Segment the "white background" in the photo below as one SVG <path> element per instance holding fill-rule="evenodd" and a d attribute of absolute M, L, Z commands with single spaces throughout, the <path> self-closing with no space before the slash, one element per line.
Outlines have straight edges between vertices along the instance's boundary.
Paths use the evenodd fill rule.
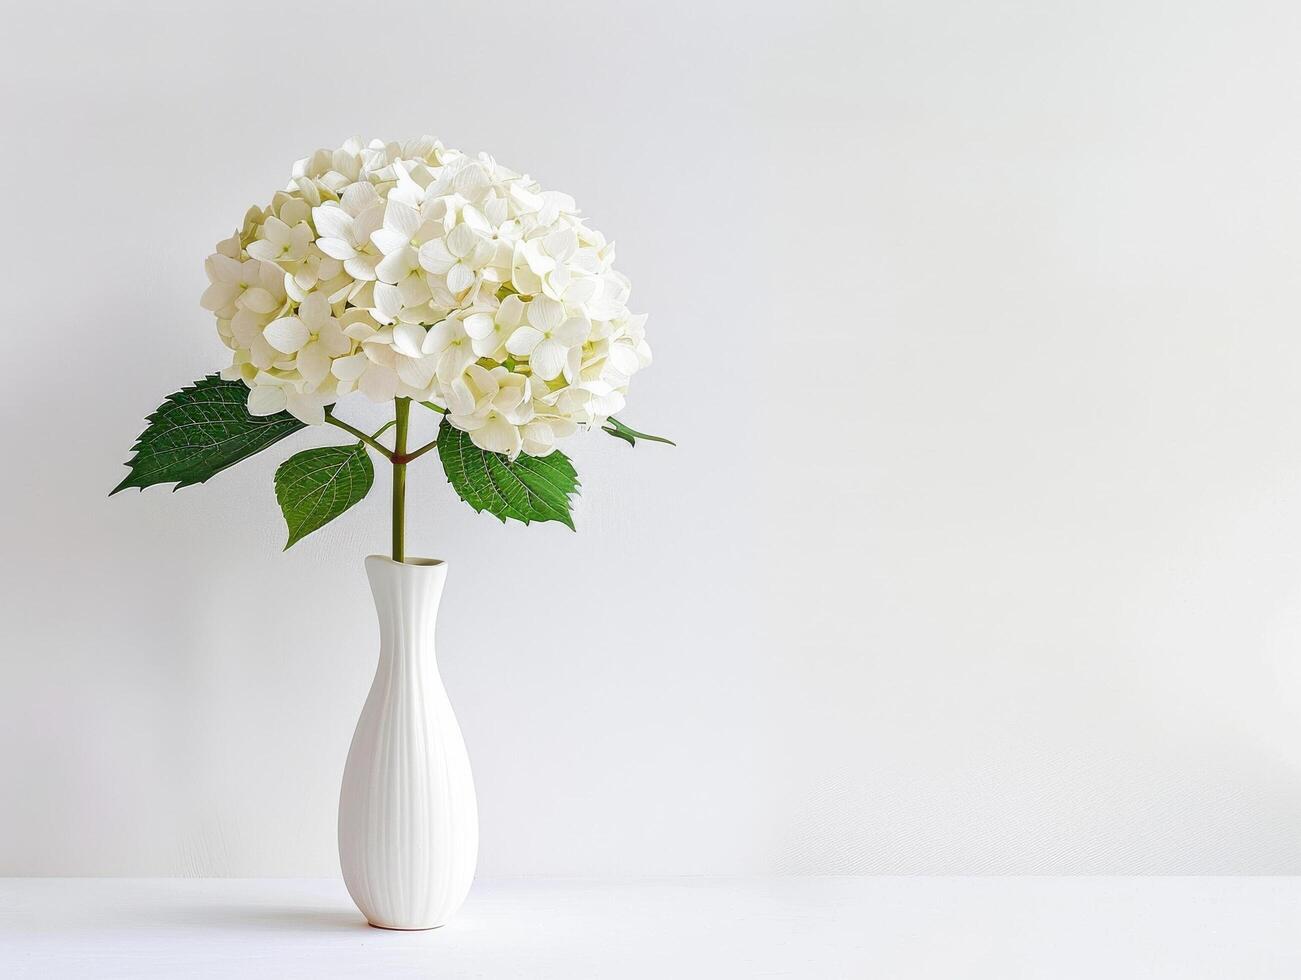
<path fill-rule="evenodd" d="M 578 528 L 503 526 L 456 501 L 431 457 L 411 472 L 409 551 L 450 561 L 439 652 L 475 767 L 483 823 L 482 875 L 817 873 L 1301 873 L 1301 212 L 1301 11 L 1291 5 L 1123 3 L 318 3 L 10 4 L 6 13 L 0 75 L 5 137 L 0 242 L 4 313 L 0 717 L 0 875 L 333 875 L 337 784 L 378 646 L 361 557 L 386 548 L 386 476 L 366 503 L 287 553 L 270 479 L 288 443 L 194 488 L 107 496 L 145 416 L 169 392 L 219 367 L 225 353 L 198 302 L 210 247 L 285 181 L 292 160 L 354 134 L 399 138 L 424 132 L 498 158 L 576 196 L 594 225 L 616 239 L 657 359 L 635 382 L 626 421 L 679 438 L 677 450 L 586 435 L 568 445 L 585 483 Z M 349 401 L 339 414 L 378 424 L 378 410 Z M 296 441 L 338 442 L 332 429 Z"/>

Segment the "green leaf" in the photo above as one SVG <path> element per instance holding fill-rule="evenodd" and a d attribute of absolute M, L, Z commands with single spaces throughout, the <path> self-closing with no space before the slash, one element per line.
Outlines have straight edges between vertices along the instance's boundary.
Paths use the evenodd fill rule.
<path fill-rule="evenodd" d="M 288 537 L 285 550 L 307 535 L 334 519 L 366 496 L 374 482 L 374 469 L 364 446 L 359 442 L 355 445 L 316 448 L 297 453 L 282 464 L 275 473 L 275 491 L 288 527 Z"/>
<path fill-rule="evenodd" d="M 579 483 L 576 472 L 570 460 L 558 450 L 545 457 L 519 456 L 513 461 L 501 454 L 484 451 L 473 444 L 468 434 L 452 426 L 445 418 L 440 427 L 437 447 L 446 475 L 456 493 L 478 512 L 487 511 L 504 522 L 509 518 L 528 524 L 533 521 L 559 521 L 574 530 L 569 498 L 578 493 Z"/>
<path fill-rule="evenodd" d="M 147 419 L 148 425 L 133 447 L 134 457 L 126 464 L 132 471 L 109 495 L 130 487 L 144 488 L 156 484 L 177 483 L 173 490 L 207 481 L 212 476 L 268 447 L 305 426 L 287 412 L 265 417 L 250 416 L 246 407 L 248 388 L 240 381 L 224 381 L 217 375 L 212 375 L 172 395 Z"/>
<path fill-rule="evenodd" d="M 635 446 L 637 439 L 662 443 L 675 446 L 675 442 L 667 438 L 646 434 L 633 429 L 614 418 L 607 418 L 608 425 L 602 427 L 602 431 L 606 432 L 629 443 L 630 446 Z"/>

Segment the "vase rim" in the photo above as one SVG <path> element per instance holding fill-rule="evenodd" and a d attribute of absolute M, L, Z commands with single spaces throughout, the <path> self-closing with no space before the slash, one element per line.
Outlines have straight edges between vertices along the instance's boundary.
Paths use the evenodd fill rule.
<path fill-rule="evenodd" d="M 393 566 L 424 567 L 434 567 L 446 565 L 445 560 L 422 557 L 408 557 L 402 562 L 396 562 L 390 556 L 374 554 L 366 557 L 366 563 L 379 562 Z"/>

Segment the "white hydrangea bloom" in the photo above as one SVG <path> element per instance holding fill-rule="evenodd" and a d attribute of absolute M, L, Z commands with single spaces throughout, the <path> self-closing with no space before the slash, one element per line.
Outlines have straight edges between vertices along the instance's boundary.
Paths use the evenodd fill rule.
<path fill-rule="evenodd" d="M 446 406 L 449 421 L 486 451 L 544 456 L 578 429 L 599 425 L 622 408 L 631 376 L 651 362 L 642 316 L 627 310 L 630 283 L 613 269 L 614 249 L 599 232 L 585 226 L 572 197 L 551 191 L 483 154 L 473 158 L 425 136 L 399 144 L 352 139 L 336 150 L 320 150 L 294 165 L 291 182 L 266 208 L 250 208 L 239 233 L 219 244 L 205 266 L 210 283 L 200 302 L 217 317 L 218 333 L 234 355 L 223 376 L 249 385 L 249 411 L 261 416 L 287 410 L 307 423 L 322 423 L 325 407 L 355 390 L 380 403 L 401 395 Z"/>

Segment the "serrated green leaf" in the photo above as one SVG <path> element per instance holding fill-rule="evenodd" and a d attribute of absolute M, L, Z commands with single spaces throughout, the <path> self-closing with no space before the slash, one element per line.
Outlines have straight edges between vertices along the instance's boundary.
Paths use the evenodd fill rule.
<path fill-rule="evenodd" d="M 374 468 L 361 442 L 351 446 L 336 446 L 311 449 L 296 454 L 280 465 L 275 474 L 275 492 L 287 524 L 288 536 L 285 550 L 307 535 L 334 519 L 366 496 L 374 482 Z"/>
<path fill-rule="evenodd" d="M 437 447 L 446 475 L 457 494 L 478 512 L 487 511 L 505 522 L 509 518 L 525 523 L 557 521 L 573 529 L 570 497 L 578 493 L 579 483 L 576 472 L 570 460 L 558 450 L 545 457 L 521 455 L 512 461 L 504 455 L 485 451 L 474 445 L 469 435 L 453 426 L 445 418 L 440 427 Z"/>
<path fill-rule="evenodd" d="M 216 374 L 172 394 L 147 420 L 148 424 L 133 446 L 133 458 L 126 464 L 132 471 L 109 495 L 125 489 L 175 482 L 175 489 L 204 482 L 219 472 L 268 447 L 305 426 L 302 422 L 285 412 L 265 417 L 250 416 L 246 407 L 248 388 L 240 381 L 224 381 Z"/>
<path fill-rule="evenodd" d="M 613 417 L 607 419 L 608 425 L 602 427 L 602 431 L 625 441 L 631 446 L 635 446 L 637 439 L 662 443 L 675 446 L 677 444 L 668 438 L 646 434 L 633 429 Z"/>

